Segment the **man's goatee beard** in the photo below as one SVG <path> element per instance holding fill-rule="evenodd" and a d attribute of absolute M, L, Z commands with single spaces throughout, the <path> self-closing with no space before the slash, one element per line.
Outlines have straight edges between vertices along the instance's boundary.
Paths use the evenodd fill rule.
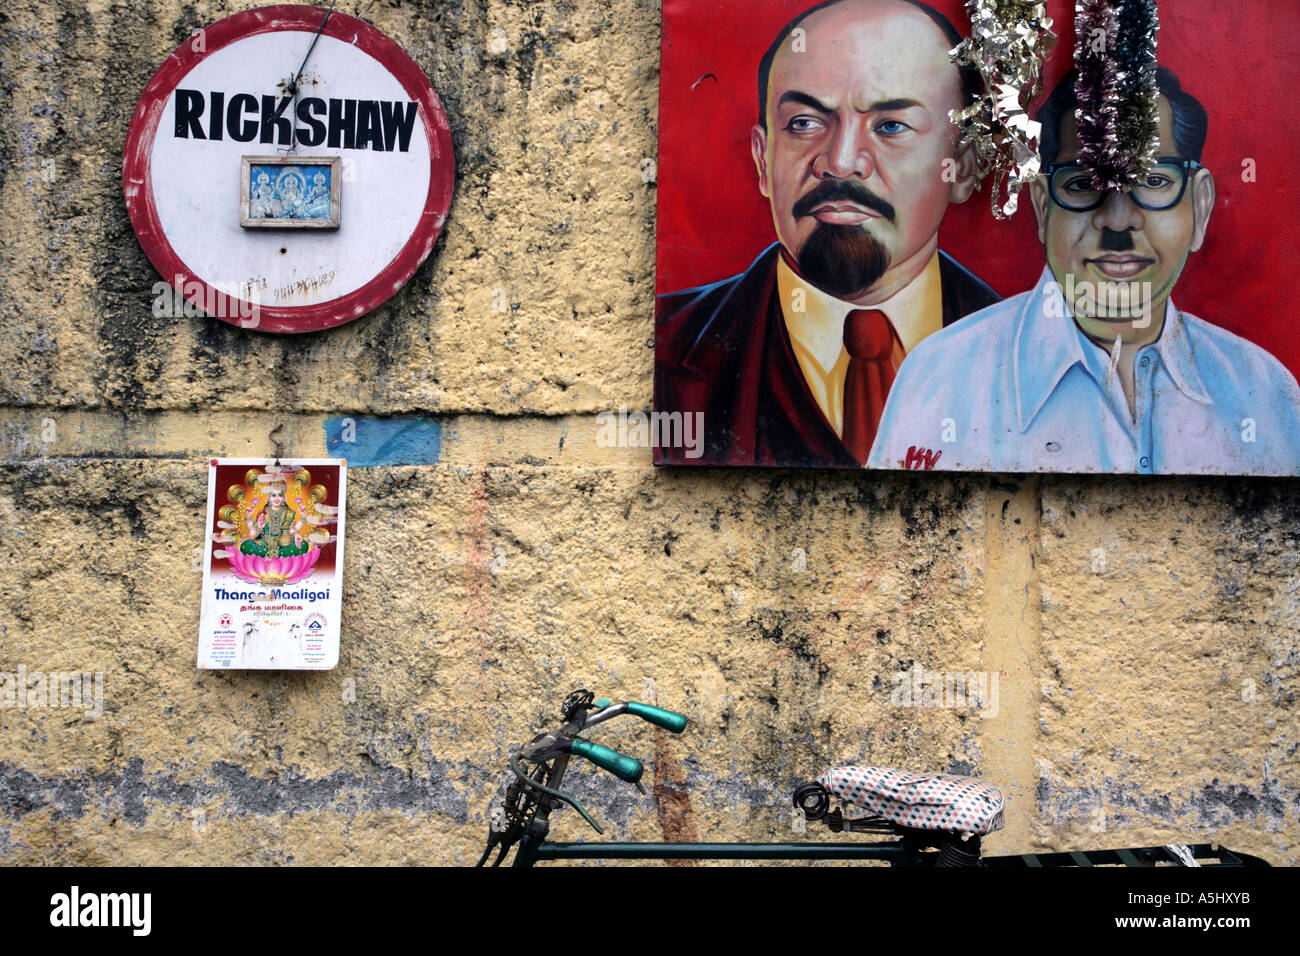
<path fill-rule="evenodd" d="M 807 280 L 836 298 L 853 299 L 867 292 L 880 278 L 889 267 L 889 256 L 883 245 L 869 233 L 858 226 L 821 223 L 801 249 L 798 258 L 799 269 Z"/>

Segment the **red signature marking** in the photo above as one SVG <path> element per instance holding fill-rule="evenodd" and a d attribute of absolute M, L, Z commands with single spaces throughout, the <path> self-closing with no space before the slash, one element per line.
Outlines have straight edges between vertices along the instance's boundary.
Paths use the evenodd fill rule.
<path fill-rule="evenodd" d="M 906 470 L 933 470 L 942 454 L 941 450 L 932 452 L 926 448 L 914 446 L 909 446 L 906 459 L 903 465 Z"/>

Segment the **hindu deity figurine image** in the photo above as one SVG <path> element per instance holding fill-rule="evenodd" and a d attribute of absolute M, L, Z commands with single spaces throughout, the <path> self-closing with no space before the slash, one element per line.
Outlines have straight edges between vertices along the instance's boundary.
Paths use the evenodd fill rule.
<path fill-rule="evenodd" d="M 302 207 L 302 216 L 309 218 L 329 218 L 331 204 L 330 186 L 324 172 L 318 170 L 313 177 L 312 184 L 303 200 Z"/>
<path fill-rule="evenodd" d="M 324 503 L 327 493 L 324 485 L 312 484 L 308 470 L 275 465 L 263 470 L 251 469 L 245 474 L 243 484 L 231 486 L 226 494 L 231 504 L 221 507 L 214 540 L 230 546 L 214 552 L 214 557 L 227 558 L 234 574 L 245 581 L 272 587 L 294 583 L 310 575 L 324 545 L 329 543 L 331 535 L 325 526 L 336 520 L 337 508 Z"/>
<path fill-rule="evenodd" d="M 271 218 L 278 217 L 281 213 L 280 201 L 275 196 L 275 188 L 271 185 L 270 176 L 264 171 L 260 171 L 257 176 L 256 185 L 252 190 L 250 201 L 250 215 L 255 218 Z"/>
<path fill-rule="evenodd" d="M 248 211 L 249 218 L 290 220 L 307 219 L 328 219 L 331 214 L 331 172 L 329 167 L 311 166 L 287 166 L 278 170 L 266 165 L 252 165 L 249 170 Z"/>
<path fill-rule="evenodd" d="M 250 502 L 245 510 L 245 517 L 256 535 L 241 542 L 238 549 L 244 554 L 266 557 L 287 557 L 306 553 L 311 545 L 301 536 L 304 529 L 303 519 L 285 504 L 286 487 L 283 483 L 270 484 L 266 489 L 269 504 L 253 519 L 258 503 Z"/>

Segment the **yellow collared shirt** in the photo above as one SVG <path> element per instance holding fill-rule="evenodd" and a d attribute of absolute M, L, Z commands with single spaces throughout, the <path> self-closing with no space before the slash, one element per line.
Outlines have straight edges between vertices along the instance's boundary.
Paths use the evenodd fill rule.
<path fill-rule="evenodd" d="M 844 323 L 850 311 L 863 307 L 835 298 L 806 282 L 793 271 L 782 256 L 779 260 L 777 282 L 783 316 L 800 369 L 812 395 L 836 433 L 843 436 L 843 393 L 849 358 L 843 343 Z M 896 330 L 906 351 L 910 352 L 919 342 L 943 327 L 942 287 L 939 256 L 937 250 L 921 273 L 910 283 L 889 299 L 870 307 L 884 312 Z"/>

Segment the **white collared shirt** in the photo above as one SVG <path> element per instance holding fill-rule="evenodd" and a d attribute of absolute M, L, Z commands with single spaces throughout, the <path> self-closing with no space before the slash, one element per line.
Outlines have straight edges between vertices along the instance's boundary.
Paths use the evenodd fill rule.
<path fill-rule="evenodd" d="M 1117 373 L 1111 373 L 1109 356 L 1077 327 L 1049 268 L 1034 289 L 978 312 L 924 340 L 905 360 L 891 391 L 868 465 L 874 468 L 919 467 L 923 448 L 936 469 L 1032 472 L 1300 475 L 1300 391 L 1292 374 L 1263 348 L 1168 304 L 1161 337 L 1135 354 L 1136 420 L 1132 416 Z"/>

